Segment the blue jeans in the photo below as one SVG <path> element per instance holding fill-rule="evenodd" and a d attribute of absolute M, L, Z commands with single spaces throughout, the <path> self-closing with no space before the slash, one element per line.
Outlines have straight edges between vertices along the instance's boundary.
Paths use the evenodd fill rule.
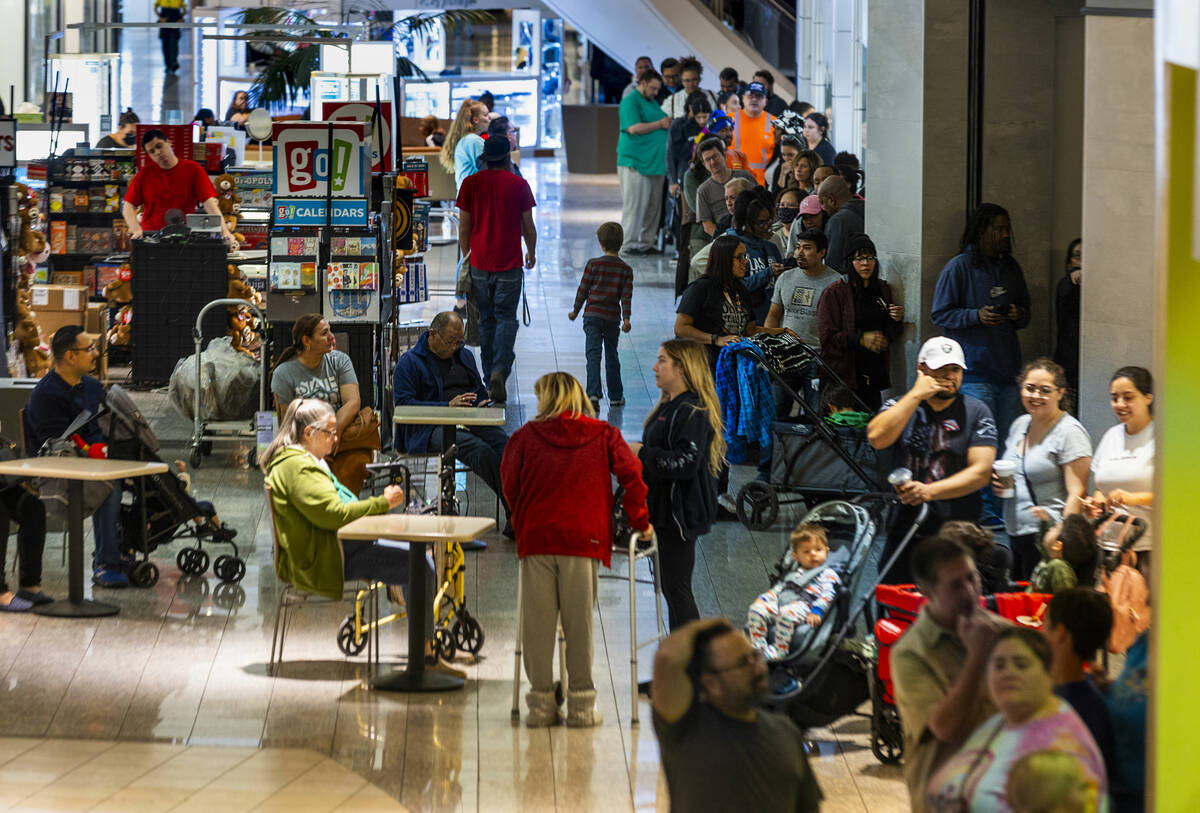
<path fill-rule="evenodd" d="M 1010 426 L 1021 411 L 1019 388 L 1016 383 L 1002 385 L 978 379 L 964 379 L 961 389 L 963 394 L 972 396 L 984 402 L 989 408 L 995 421 L 997 430 L 997 458 L 1002 454 Z M 981 491 L 983 506 L 981 520 L 990 525 L 1002 524 L 1003 506 L 999 498 L 994 495 L 989 483 Z"/>
<path fill-rule="evenodd" d="M 490 272 L 471 267 L 472 294 L 480 315 L 480 342 L 484 384 L 490 380 L 493 370 L 506 379 L 511 372 L 515 357 L 513 349 L 518 328 L 517 310 L 521 299 L 524 271 L 520 267 L 500 272 Z"/>
<path fill-rule="evenodd" d="M 602 394 L 600 369 L 602 351 L 605 358 L 606 366 L 605 376 L 609 401 L 623 399 L 623 388 L 617 347 L 620 329 L 620 322 L 585 316 L 583 320 L 587 380 L 586 393 L 590 398 L 599 399 Z"/>
<path fill-rule="evenodd" d="M 109 495 L 92 516 L 94 540 L 93 568 L 107 567 L 118 568 L 121 561 L 120 539 L 118 526 L 122 489 L 120 481 L 116 481 Z"/>

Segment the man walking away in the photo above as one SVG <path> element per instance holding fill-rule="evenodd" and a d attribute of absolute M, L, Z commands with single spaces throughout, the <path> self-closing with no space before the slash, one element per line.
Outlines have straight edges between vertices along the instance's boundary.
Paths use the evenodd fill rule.
<path fill-rule="evenodd" d="M 178 62 L 179 44 L 182 30 L 177 28 L 160 28 L 159 35 L 164 61 L 164 68 L 167 74 L 172 75 L 178 72 L 180 66 Z M 182 22 L 186 15 L 186 0 L 156 0 L 154 7 L 158 21 L 162 23 L 175 23 Z"/>
<path fill-rule="evenodd" d="M 524 274 L 522 267 L 521 238 L 525 241 L 524 269 L 533 268 L 536 262 L 536 231 L 531 210 L 536 204 L 528 183 L 509 170 L 510 146 L 507 139 L 496 138 L 486 141 L 483 156 L 486 168 L 464 179 L 456 202 L 460 212 L 460 251 L 469 258 L 472 295 L 480 314 L 480 343 L 483 372 L 493 402 L 501 404 L 507 401 L 506 383 L 514 362 L 514 345 L 518 328 L 517 309 L 521 298 Z"/>
<path fill-rule="evenodd" d="M 651 69 L 639 74 L 637 92 L 624 97 L 619 107 L 620 131 L 617 152 L 618 177 L 622 196 L 622 227 L 625 237 L 622 253 L 633 255 L 646 255 L 654 252 L 663 194 L 668 133 L 672 119 L 664 114 L 655 100 L 662 86 L 662 77 Z"/>

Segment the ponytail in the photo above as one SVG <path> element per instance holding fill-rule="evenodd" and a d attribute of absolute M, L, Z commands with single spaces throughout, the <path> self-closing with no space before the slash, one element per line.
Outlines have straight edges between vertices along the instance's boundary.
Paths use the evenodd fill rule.
<path fill-rule="evenodd" d="M 317 327 L 324 318 L 320 313 L 304 314 L 297 318 L 292 327 L 292 334 L 293 344 L 285 348 L 271 370 L 277 369 L 283 363 L 296 357 L 304 348 L 303 341 L 304 337 L 311 337 L 315 332 Z"/>

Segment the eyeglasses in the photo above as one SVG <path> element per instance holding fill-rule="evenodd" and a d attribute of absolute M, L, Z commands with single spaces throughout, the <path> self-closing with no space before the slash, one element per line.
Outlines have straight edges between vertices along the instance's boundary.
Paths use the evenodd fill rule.
<path fill-rule="evenodd" d="M 852 258 L 852 262 L 856 263 L 860 263 L 875 262 L 877 258 L 872 255 L 860 255 Z"/>
<path fill-rule="evenodd" d="M 716 674 L 754 666 L 762 660 L 762 655 L 756 650 L 744 655 L 729 666 L 718 668 L 711 668 L 706 671 Z"/>
<path fill-rule="evenodd" d="M 315 431 L 325 434 L 331 437 L 337 437 L 339 434 L 336 429 L 316 428 L 315 427 Z"/>
<path fill-rule="evenodd" d="M 746 262 L 748 259 L 747 254 L 743 253 L 744 254 L 735 254 L 732 258 L 736 261 Z"/>
<path fill-rule="evenodd" d="M 93 352 L 97 349 L 97 345 L 94 341 L 88 345 L 84 347 L 72 347 L 71 349 L 76 352 L 86 353 Z"/>
<path fill-rule="evenodd" d="M 1040 386 L 1042 387 L 1030 384 L 1026 384 L 1023 386 L 1023 390 L 1026 394 L 1033 395 L 1040 395 L 1044 397 L 1052 395 L 1060 389 L 1058 387 Z"/>

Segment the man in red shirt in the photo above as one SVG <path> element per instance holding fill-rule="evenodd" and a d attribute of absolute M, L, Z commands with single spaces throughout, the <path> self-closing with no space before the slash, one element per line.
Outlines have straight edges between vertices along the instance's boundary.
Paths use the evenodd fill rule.
<path fill-rule="evenodd" d="M 470 258 L 471 295 L 480 314 L 480 340 L 483 371 L 491 399 L 498 404 L 506 402 L 506 380 L 511 371 L 514 359 L 513 348 L 518 327 L 517 312 L 523 285 L 521 238 L 525 241 L 524 269 L 532 268 L 536 261 L 536 233 L 532 213 L 535 202 L 528 183 L 508 169 L 510 145 L 506 139 L 488 139 L 484 146 L 483 160 L 486 168 L 464 179 L 456 203 L 460 211 L 460 251 Z"/>
<path fill-rule="evenodd" d="M 143 134 L 142 145 L 150 160 L 132 179 L 122 205 L 122 213 L 133 239 L 141 239 L 144 230 L 155 231 L 164 227 L 167 213 L 174 209 L 185 215 L 195 212 L 197 206 L 202 206 L 205 212 L 220 217 L 223 238 L 231 244 L 233 239 L 221 215 L 214 187 L 200 164 L 194 161 L 178 159 L 162 130 L 152 129 Z M 137 206 L 144 206 L 140 222 L 137 213 Z"/>

